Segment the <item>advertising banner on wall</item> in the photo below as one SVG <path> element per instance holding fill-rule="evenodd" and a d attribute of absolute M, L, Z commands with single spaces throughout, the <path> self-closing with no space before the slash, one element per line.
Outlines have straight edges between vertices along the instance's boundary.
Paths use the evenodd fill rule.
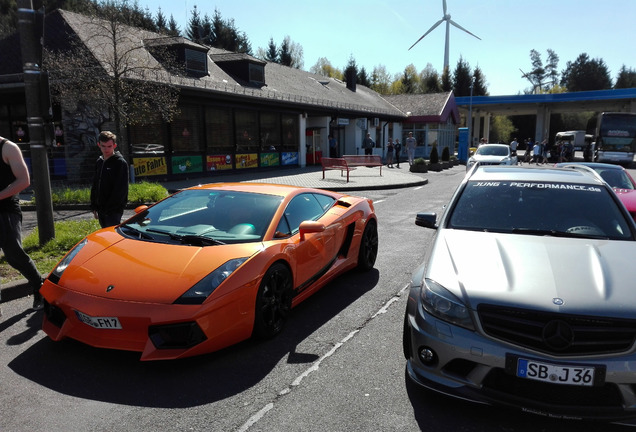
<path fill-rule="evenodd" d="M 206 159 L 206 167 L 207 171 L 228 170 L 233 168 L 233 159 L 232 155 L 208 155 Z"/>
<path fill-rule="evenodd" d="M 150 176 L 159 175 L 167 175 L 167 165 L 165 157 L 145 157 L 143 158 L 133 158 L 134 172 L 136 177 Z"/>
<path fill-rule="evenodd" d="M 277 153 L 262 153 L 261 155 L 260 166 L 263 167 L 269 167 L 278 166 L 280 165 L 279 154 Z"/>
<path fill-rule="evenodd" d="M 299 162 L 298 157 L 299 152 L 284 152 L 281 154 L 282 158 L 282 165 L 286 166 L 291 165 L 298 165 Z"/>
<path fill-rule="evenodd" d="M 236 154 L 236 169 L 250 168 L 254 168 L 258 167 L 258 154 L 254 153 L 250 154 Z"/>
<path fill-rule="evenodd" d="M 173 174 L 181 174 L 199 172 L 203 172 L 202 160 L 201 156 L 173 156 L 172 159 L 172 166 L 171 166 Z"/>

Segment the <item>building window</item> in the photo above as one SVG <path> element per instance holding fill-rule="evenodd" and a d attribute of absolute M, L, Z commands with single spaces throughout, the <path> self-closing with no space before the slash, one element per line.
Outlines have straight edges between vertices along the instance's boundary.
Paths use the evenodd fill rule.
<path fill-rule="evenodd" d="M 282 151 L 298 151 L 299 145 L 298 141 L 299 133 L 299 124 L 298 115 L 285 114 L 281 115 L 282 133 Z"/>
<path fill-rule="evenodd" d="M 249 81 L 255 83 L 260 84 L 264 84 L 265 81 L 264 66 L 250 63 L 249 66 Z"/>
<path fill-rule="evenodd" d="M 173 152 L 198 152 L 202 151 L 200 119 L 200 107 L 196 106 L 181 106 L 179 115 L 175 118 L 171 124 L 171 139 Z"/>
<path fill-rule="evenodd" d="M 235 128 L 236 150 L 237 153 L 257 153 L 259 145 L 258 122 L 258 114 L 256 111 L 238 110 L 235 113 Z"/>
<path fill-rule="evenodd" d="M 143 125 L 129 125 L 129 132 L 130 140 L 133 156 L 163 154 L 164 152 L 163 123 L 159 114 L 155 114 L 147 119 L 147 123 Z"/>
<path fill-rule="evenodd" d="M 194 73 L 196 75 L 207 75 L 207 55 L 205 52 L 197 51 L 190 49 L 185 48 L 185 55 L 186 71 L 190 73 Z"/>
<path fill-rule="evenodd" d="M 274 151 L 278 150 L 281 144 L 280 131 L 280 116 L 278 113 L 268 112 L 262 112 L 260 115 L 260 141 L 261 151 L 266 152 Z"/>
<path fill-rule="evenodd" d="M 205 107 L 205 115 L 207 151 L 208 154 L 224 154 L 233 153 L 234 149 L 234 144 L 232 134 L 232 114 L 230 108 L 225 108 Z"/>

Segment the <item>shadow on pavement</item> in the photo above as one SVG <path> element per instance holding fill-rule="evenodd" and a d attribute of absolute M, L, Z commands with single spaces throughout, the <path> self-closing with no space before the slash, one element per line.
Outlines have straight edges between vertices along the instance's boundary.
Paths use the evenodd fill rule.
<path fill-rule="evenodd" d="M 379 279 L 379 271 L 373 270 L 367 273 L 350 272 L 340 276 L 295 308 L 283 332 L 274 339 L 260 342 L 249 340 L 216 353 L 176 361 L 139 362 L 139 353 L 94 348 L 71 340 L 57 342 L 44 338 L 12 360 L 8 365 L 15 373 L 57 392 L 75 397 L 118 404 L 146 407 L 179 408 L 203 405 L 243 392 L 263 380 L 283 358 L 290 364 L 305 363 L 309 365 L 321 356 L 322 352 L 298 352 L 297 347 L 309 336 L 375 286 Z M 24 315 L 9 319 L 23 319 Z"/>

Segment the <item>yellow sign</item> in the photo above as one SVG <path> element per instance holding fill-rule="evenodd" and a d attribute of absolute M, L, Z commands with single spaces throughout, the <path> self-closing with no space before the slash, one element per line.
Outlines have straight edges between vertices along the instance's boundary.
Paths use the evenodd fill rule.
<path fill-rule="evenodd" d="M 136 177 L 148 176 L 161 175 L 167 175 L 167 166 L 165 157 L 150 157 L 146 158 L 133 158 L 134 172 Z"/>
<path fill-rule="evenodd" d="M 236 169 L 249 168 L 254 168 L 258 167 L 258 154 L 254 153 L 255 154 L 236 154 Z"/>

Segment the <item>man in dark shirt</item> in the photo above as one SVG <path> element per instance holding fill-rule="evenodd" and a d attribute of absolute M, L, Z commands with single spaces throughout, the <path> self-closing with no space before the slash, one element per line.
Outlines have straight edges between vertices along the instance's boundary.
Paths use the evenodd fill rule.
<path fill-rule="evenodd" d="M 34 263 L 22 247 L 21 235 L 22 227 L 22 214 L 18 194 L 30 185 L 30 176 L 18 145 L 0 136 L 0 246 L 8 263 L 17 270 L 26 278 L 33 289 L 33 310 L 39 310 L 43 308 L 43 302 L 39 290 L 42 284 L 42 278 Z"/>
<path fill-rule="evenodd" d="M 121 154 L 116 150 L 116 135 L 108 131 L 104 131 L 99 134 L 98 145 L 103 155 L 97 160 L 91 192 L 91 210 L 102 228 L 120 224 L 121 220 L 128 198 L 128 185 L 129 181 L 128 164 Z"/>
<path fill-rule="evenodd" d="M 371 137 L 371 133 L 367 133 L 366 136 L 367 137 L 363 140 L 362 147 L 365 151 L 365 155 L 372 155 L 373 153 L 373 148 L 375 147 L 375 143 Z"/>

